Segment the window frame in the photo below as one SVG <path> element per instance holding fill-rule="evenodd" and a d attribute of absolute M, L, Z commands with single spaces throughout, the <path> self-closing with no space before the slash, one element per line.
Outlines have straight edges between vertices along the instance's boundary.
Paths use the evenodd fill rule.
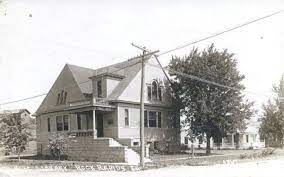
<path fill-rule="evenodd" d="M 189 144 L 189 137 L 185 136 L 184 139 L 184 144 L 187 145 Z"/>
<path fill-rule="evenodd" d="M 92 130 L 93 128 L 93 117 L 89 114 L 86 113 L 86 129 L 88 130 Z"/>
<path fill-rule="evenodd" d="M 155 111 L 149 111 L 148 120 L 148 124 L 149 128 L 157 128 L 157 112 Z M 154 127 L 152 123 L 154 123 L 155 126 Z M 154 115 L 154 117 L 151 116 Z"/>
<path fill-rule="evenodd" d="M 158 101 L 162 102 L 163 100 L 163 86 L 161 86 L 161 84 L 156 80 L 152 80 L 151 83 L 147 84 L 147 97 L 149 101 Z M 156 90 L 154 90 L 155 88 L 156 86 Z"/>
<path fill-rule="evenodd" d="M 67 94 L 66 90 L 65 92 L 64 90 L 63 103 L 61 104 L 66 104 Z"/>
<path fill-rule="evenodd" d="M 69 131 L 69 126 L 70 128 L 69 123 L 69 116 L 67 115 L 63 115 L 62 117 L 63 127 L 63 131 Z M 66 125 L 65 124 L 66 122 L 65 121 L 67 118 L 67 130 L 65 127 Z"/>
<path fill-rule="evenodd" d="M 77 128 L 78 130 L 82 130 L 82 119 L 80 113 L 77 113 Z"/>
<path fill-rule="evenodd" d="M 61 104 L 60 103 L 60 98 L 61 96 L 59 92 L 57 95 L 57 105 Z"/>
<path fill-rule="evenodd" d="M 151 95 L 152 99 L 153 100 L 155 101 L 158 100 L 158 82 L 155 80 L 153 80 L 151 84 L 152 90 L 151 88 L 152 97 Z"/>
<path fill-rule="evenodd" d="M 126 127 L 130 127 L 129 113 L 129 109 L 125 108 L 124 111 L 124 126 Z"/>
<path fill-rule="evenodd" d="M 47 119 L 47 131 L 50 132 L 51 132 L 51 120 L 49 116 Z"/>
<path fill-rule="evenodd" d="M 56 128 L 57 132 L 62 131 L 63 131 L 63 121 L 62 117 L 63 117 L 61 114 L 60 116 L 56 116 Z M 61 123 L 61 127 L 57 125 L 60 125 Z M 59 122 L 60 119 L 61 122 Z M 58 129 L 61 128 L 61 130 Z"/>
<path fill-rule="evenodd" d="M 97 96 L 98 98 L 102 98 L 103 97 L 102 94 L 102 79 L 97 80 L 97 84 L 96 82 L 97 86 L 96 84 L 97 88 Z"/>

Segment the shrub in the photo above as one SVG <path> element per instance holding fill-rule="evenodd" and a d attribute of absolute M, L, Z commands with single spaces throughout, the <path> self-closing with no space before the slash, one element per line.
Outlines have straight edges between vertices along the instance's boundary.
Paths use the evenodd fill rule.
<path fill-rule="evenodd" d="M 48 148 L 52 158 L 55 159 L 61 160 L 63 156 L 66 158 L 67 155 L 65 155 L 64 154 L 66 147 L 66 142 L 64 137 L 62 136 L 56 135 L 56 137 L 54 138 L 50 138 L 49 141 Z"/>

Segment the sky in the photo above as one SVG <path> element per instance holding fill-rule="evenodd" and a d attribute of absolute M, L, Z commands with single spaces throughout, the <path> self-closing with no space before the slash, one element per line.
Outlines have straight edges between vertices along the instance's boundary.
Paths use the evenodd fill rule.
<path fill-rule="evenodd" d="M 131 46 L 131 41 L 153 50 L 166 51 L 176 47 L 211 35 L 237 25 L 284 9 L 284 0 L 220 0 L 216 1 L 204 0 L 178 0 L 174 1 L 166 0 L 120 1 L 76 0 L 2 0 L 0 7 L 0 103 L 12 101 L 48 92 L 55 80 L 66 63 L 92 68 L 97 68 L 128 59 L 142 52 Z M 167 54 L 160 57 L 162 64 L 166 66 L 173 55 L 182 56 L 187 55 L 193 47 L 197 47 L 201 50 L 213 43 L 217 49 L 226 49 L 230 52 L 235 54 L 240 72 L 246 76 L 244 83 L 247 89 L 246 96 L 255 103 L 257 109 L 261 110 L 261 105 L 268 99 L 272 97 L 272 85 L 277 84 L 284 72 L 284 12 L 271 17 L 222 35 Z M 44 96 L 34 99 L 7 105 L 2 105 L 0 109 L 27 108 L 32 112 L 36 111 Z"/>

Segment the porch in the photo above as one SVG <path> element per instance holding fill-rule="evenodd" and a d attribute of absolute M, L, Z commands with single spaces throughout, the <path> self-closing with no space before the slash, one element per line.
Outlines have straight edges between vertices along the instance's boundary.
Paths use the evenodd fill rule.
<path fill-rule="evenodd" d="M 69 135 L 76 137 L 93 137 L 93 139 L 106 137 L 117 138 L 117 131 L 114 126 L 108 126 L 114 124 L 116 119 L 115 114 L 116 109 L 113 105 L 109 105 L 105 99 L 99 98 L 93 98 L 92 100 L 86 101 L 82 101 L 74 102 L 69 104 L 69 108 L 71 111 L 71 118 L 70 123 L 71 125 L 69 131 Z"/>

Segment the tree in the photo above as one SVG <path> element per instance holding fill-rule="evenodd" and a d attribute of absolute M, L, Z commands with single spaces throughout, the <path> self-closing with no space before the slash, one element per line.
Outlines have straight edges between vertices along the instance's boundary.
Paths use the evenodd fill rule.
<path fill-rule="evenodd" d="M 20 114 L 12 113 L 6 113 L 0 115 L 0 136 L 2 145 L 6 151 L 16 153 L 18 156 L 18 160 L 20 160 L 20 156 L 21 154 L 25 149 L 31 135 L 30 124 L 28 123 L 24 123 L 25 121 L 21 118 Z"/>
<path fill-rule="evenodd" d="M 253 103 L 245 99 L 242 91 L 246 88 L 240 83 L 245 77 L 239 73 L 237 66 L 237 62 L 227 50 L 219 51 L 212 45 L 200 53 L 197 48 L 193 48 L 189 55 L 184 57 L 178 57 L 176 56 L 171 59 L 169 66 L 172 79 L 172 88 L 174 97 L 181 111 L 181 115 L 185 117 L 185 124 L 194 136 L 205 136 L 207 141 L 206 153 L 210 155 L 210 139 L 212 138 L 217 141 L 224 137 L 228 133 L 232 133 L 238 130 L 244 130 L 246 126 L 245 120 L 250 118 L 253 114 L 253 110 L 251 108 Z M 217 84 L 228 86 L 229 87 L 223 87 Z M 173 71 L 178 71 L 185 74 L 178 73 Z"/>
<path fill-rule="evenodd" d="M 281 80 L 279 85 L 273 87 L 273 90 L 275 94 L 276 95 L 274 99 L 270 99 L 266 104 L 263 104 L 263 113 L 259 120 L 261 124 L 260 123 L 260 128 L 259 130 L 261 137 L 265 139 L 268 144 L 272 141 L 274 146 L 279 146 L 283 147 L 284 129 L 284 110 L 282 99 L 284 95 L 284 76 Z"/>

